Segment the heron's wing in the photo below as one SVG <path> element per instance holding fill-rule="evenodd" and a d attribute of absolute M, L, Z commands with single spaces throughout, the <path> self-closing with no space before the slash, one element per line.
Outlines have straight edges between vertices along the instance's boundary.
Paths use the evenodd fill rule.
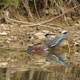
<path fill-rule="evenodd" d="M 27 53 L 30 54 L 32 53 L 33 47 L 34 46 L 29 46 L 27 49 Z"/>
<path fill-rule="evenodd" d="M 63 34 L 59 36 L 58 36 L 53 39 L 48 40 L 48 46 L 50 47 L 54 47 L 60 45 L 60 43 L 64 41 L 67 37 L 67 35 Z"/>

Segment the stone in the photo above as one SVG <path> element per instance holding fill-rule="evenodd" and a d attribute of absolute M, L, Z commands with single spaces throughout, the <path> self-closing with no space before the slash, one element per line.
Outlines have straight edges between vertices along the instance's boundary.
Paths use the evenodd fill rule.
<path fill-rule="evenodd" d="M 40 39 L 44 39 L 45 37 L 43 33 L 41 32 L 37 32 L 39 33 L 34 34 L 36 38 Z"/>
<path fill-rule="evenodd" d="M 1 37 L 2 36 L 6 36 L 8 34 L 5 32 L 0 32 Z"/>
<path fill-rule="evenodd" d="M 7 62 L 0 62 L 0 67 L 5 67 L 9 64 Z"/>

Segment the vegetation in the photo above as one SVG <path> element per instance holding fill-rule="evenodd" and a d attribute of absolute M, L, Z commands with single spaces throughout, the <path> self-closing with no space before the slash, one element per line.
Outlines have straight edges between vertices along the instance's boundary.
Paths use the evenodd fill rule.
<path fill-rule="evenodd" d="M 47 15 L 59 15 L 63 13 L 64 15 L 65 11 L 66 11 L 70 8 L 78 5 L 80 2 L 79 0 L 0 0 L 0 9 L 7 9 L 11 7 L 11 11 L 13 7 L 14 10 L 16 7 L 17 10 L 20 14 L 21 15 L 27 16 L 26 15 L 32 18 L 33 20 L 34 16 L 38 18 L 40 18 Z M 78 12 L 77 14 L 79 14 Z M 74 10 L 75 12 L 75 9 Z M 21 13 L 22 12 L 24 13 Z"/>
<path fill-rule="evenodd" d="M 80 37 L 80 0 L 0 0 L 0 80 L 79 80 L 80 78 Z M 52 61 L 49 65 L 48 63 L 44 64 L 36 64 L 36 61 L 39 61 L 39 59 L 44 60 L 44 57 L 40 56 L 37 55 L 37 57 L 27 54 L 26 47 L 27 49 L 28 44 L 32 44 L 41 41 L 37 38 L 36 33 L 40 31 L 41 34 L 44 35 L 41 32 L 43 31 L 44 33 L 50 31 L 53 36 L 51 37 L 55 37 L 54 35 L 64 30 L 64 29 L 69 31 L 71 36 L 68 42 L 68 43 L 67 47 L 63 47 L 59 49 L 54 50 L 55 52 L 61 50 L 61 53 L 70 53 L 67 55 L 70 61 L 72 61 L 73 62 L 68 64 L 71 64 L 70 67 L 66 67 L 62 65 L 57 65 L 55 60 L 52 65 Z M 44 36 L 40 36 L 41 38 Z M 64 24 L 67 23 L 68 25 Z M 56 65 L 53 64 L 55 63 Z M 36 60 L 33 60 L 34 59 Z"/>

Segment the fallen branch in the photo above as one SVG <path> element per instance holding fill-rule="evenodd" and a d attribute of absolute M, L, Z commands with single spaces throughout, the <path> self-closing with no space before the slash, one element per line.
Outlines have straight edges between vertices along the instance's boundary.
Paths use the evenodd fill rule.
<path fill-rule="evenodd" d="M 45 21 L 42 21 L 38 23 L 26 22 L 13 19 L 12 19 L 8 17 L 7 18 L 5 17 L 7 21 L 10 21 L 23 24 L 27 24 L 25 25 L 30 27 L 33 26 L 43 26 L 43 27 L 48 25 L 42 25 L 48 23 L 56 19 L 61 17 L 75 9 L 75 8 L 80 7 L 80 5 L 76 6 L 74 6 L 74 7 L 68 10 L 62 14 L 60 14 L 60 15 L 50 19 Z"/>

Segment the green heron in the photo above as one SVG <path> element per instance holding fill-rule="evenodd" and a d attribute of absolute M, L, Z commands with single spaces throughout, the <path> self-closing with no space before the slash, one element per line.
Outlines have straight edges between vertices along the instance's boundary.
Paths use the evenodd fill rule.
<path fill-rule="evenodd" d="M 46 42 L 48 47 L 50 48 L 57 47 L 60 45 L 62 45 L 60 44 L 64 42 L 64 39 L 65 41 L 68 37 L 68 32 L 67 31 L 63 31 L 61 35 L 54 38 L 48 38 Z"/>
<path fill-rule="evenodd" d="M 63 41 L 64 43 L 64 39 L 65 41 L 68 37 L 68 32 L 66 31 L 64 31 L 61 35 L 54 38 L 49 38 L 51 39 L 47 38 L 47 41 L 43 44 L 42 45 L 38 44 L 31 46 L 28 47 L 27 52 L 30 54 L 49 54 L 47 56 L 48 58 L 53 55 L 54 55 L 58 58 L 60 63 L 63 64 L 65 64 L 66 66 L 66 64 L 61 54 L 60 56 L 59 53 L 57 55 L 56 50 L 54 53 L 55 48 L 59 47 L 60 45 L 60 43 L 61 45 Z"/>
<path fill-rule="evenodd" d="M 69 33 L 67 31 L 63 31 L 61 35 L 59 36 L 54 37 L 56 38 L 51 38 L 47 39 L 46 43 L 48 47 L 48 53 L 49 51 L 48 56 L 49 57 L 53 57 L 51 56 L 54 55 L 59 59 L 59 63 L 67 65 L 66 64 L 66 63 L 62 54 L 63 53 L 59 53 L 61 52 L 57 50 L 62 46 L 60 45 L 64 45 L 65 44 L 61 44 L 68 38 Z M 52 59 L 53 58 L 51 58 L 51 59 Z"/>

